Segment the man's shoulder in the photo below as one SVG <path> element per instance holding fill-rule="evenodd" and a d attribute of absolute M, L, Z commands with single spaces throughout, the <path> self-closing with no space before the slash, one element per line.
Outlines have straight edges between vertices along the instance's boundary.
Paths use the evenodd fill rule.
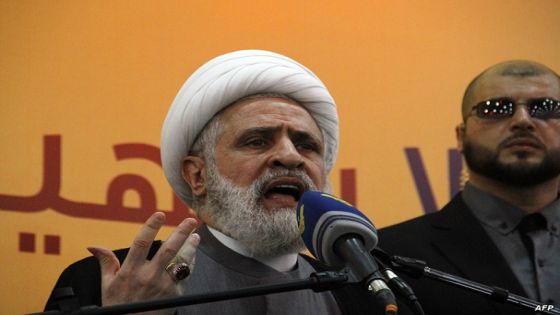
<path fill-rule="evenodd" d="M 466 205 L 459 194 L 450 200 L 441 210 L 423 215 L 392 225 L 383 228 L 379 230 L 380 235 L 390 235 L 394 233 L 398 233 L 420 231 L 426 232 L 430 227 L 445 228 L 457 223 L 458 220 L 462 220 L 466 216 L 468 216 L 468 211 Z M 413 238 L 416 236 L 407 234 L 402 236 L 408 235 Z"/>
<path fill-rule="evenodd" d="M 431 224 L 441 213 L 439 211 L 432 213 L 426 214 L 398 223 L 382 228 L 378 231 L 380 235 L 389 235 L 395 233 L 412 232 L 418 230 L 422 230 L 429 227 Z M 405 234 L 411 236 L 413 235 Z"/>
<path fill-rule="evenodd" d="M 456 196 L 440 210 L 436 212 L 427 214 L 393 225 L 383 228 L 379 230 L 379 246 L 391 254 L 396 254 L 413 257 L 420 257 L 429 256 L 437 244 L 449 237 L 456 237 L 465 226 L 469 226 L 476 223 L 466 206 L 459 195 Z"/>

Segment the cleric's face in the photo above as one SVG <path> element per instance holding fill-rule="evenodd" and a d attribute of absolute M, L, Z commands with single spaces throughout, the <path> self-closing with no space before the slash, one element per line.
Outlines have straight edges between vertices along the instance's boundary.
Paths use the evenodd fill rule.
<path fill-rule="evenodd" d="M 251 255 L 263 257 L 300 252 L 304 247 L 296 221 L 296 207 L 300 197 L 306 190 L 321 190 L 325 188 L 326 178 L 323 158 L 324 146 L 321 132 L 311 117 L 301 106 L 280 98 L 260 98 L 241 101 L 227 108 L 220 116 L 220 132 L 216 142 L 214 159 L 206 159 L 203 169 L 204 177 L 201 182 L 204 188 L 197 191 L 204 196 L 204 204 L 199 212 L 203 221 L 207 224 L 240 242 Z"/>
<path fill-rule="evenodd" d="M 220 117 L 221 132 L 216 144 L 215 157 L 218 172 L 233 184 L 239 187 L 247 187 L 251 185 L 260 177 L 268 171 L 277 169 L 298 170 L 304 172 L 312 182 L 316 189 L 321 190 L 325 189 L 326 179 L 324 157 L 324 143 L 322 135 L 317 125 L 310 115 L 303 107 L 288 100 L 280 98 L 266 97 L 244 100 L 234 104 L 224 110 Z M 260 198 L 264 208 L 270 210 L 280 208 L 295 208 L 299 198 L 307 186 L 299 176 L 286 175 L 271 179 L 264 183 Z"/>

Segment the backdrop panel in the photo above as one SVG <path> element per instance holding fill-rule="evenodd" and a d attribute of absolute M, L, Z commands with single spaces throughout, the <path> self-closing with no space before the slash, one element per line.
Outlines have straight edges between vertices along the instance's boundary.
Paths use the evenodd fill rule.
<path fill-rule="evenodd" d="M 219 54 L 238 49 L 258 48 L 276 51 L 292 57 L 314 70 L 330 89 L 339 106 L 341 121 L 341 142 L 339 159 L 331 176 L 334 192 L 355 203 L 380 228 L 439 208 L 457 189 L 461 163 L 455 148 L 454 126 L 460 122 L 460 102 L 464 87 L 480 70 L 505 59 L 533 59 L 559 71 L 560 0 L 384 1 L 257 1 L 21 1 L 5 0 L 0 2 L 0 107 L 0 220 L 2 229 L 0 265 L 1 315 L 40 311 L 59 273 L 68 263 L 90 254 L 84 248 L 94 244 L 117 248 L 127 246 L 146 217 L 156 209 L 167 211 L 172 223 L 188 214 L 185 207 L 173 202 L 172 193 L 163 176 L 158 158 L 160 128 L 168 107 L 182 83 L 200 64 Z M 168 226 L 160 237 L 165 238 L 172 230 Z"/>

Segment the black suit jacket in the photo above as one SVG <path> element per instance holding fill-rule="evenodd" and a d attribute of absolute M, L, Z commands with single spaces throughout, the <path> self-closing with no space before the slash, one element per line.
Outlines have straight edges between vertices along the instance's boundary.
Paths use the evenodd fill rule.
<path fill-rule="evenodd" d="M 413 219 L 390 227 L 379 230 L 380 246 L 390 254 L 410 257 L 425 260 L 430 267 L 484 284 L 504 288 L 517 295 L 526 296 L 523 289 L 498 249 L 464 202 L 459 193 L 440 211 Z M 511 305 L 506 305 L 492 301 L 488 298 L 428 278 L 416 279 L 404 276 L 414 289 L 427 314 L 469 314 L 473 315 L 496 314 L 510 315 L 535 314 L 532 310 L 527 310 Z"/>

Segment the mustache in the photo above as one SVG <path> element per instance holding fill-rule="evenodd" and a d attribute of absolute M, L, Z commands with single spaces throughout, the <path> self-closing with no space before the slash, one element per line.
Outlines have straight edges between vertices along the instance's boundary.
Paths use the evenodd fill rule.
<path fill-rule="evenodd" d="M 268 182 L 278 177 L 291 177 L 298 178 L 303 184 L 303 188 L 305 192 L 311 190 L 316 191 L 317 189 L 313 182 L 306 172 L 302 170 L 298 169 L 267 169 L 263 174 L 256 179 L 252 186 L 255 188 L 256 193 L 260 196 L 264 195 L 264 190 Z"/>
<path fill-rule="evenodd" d="M 505 139 L 498 145 L 498 149 L 500 150 L 505 148 L 510 145 L 510 143 L 516 140 L 521 139 L 530 139 L 534 141 L 540 148 L 544 148 L 545 147 L 544 143 L 530 132 L 526 130 L 521 130 L 517 131 L 512 135 Z"/>

